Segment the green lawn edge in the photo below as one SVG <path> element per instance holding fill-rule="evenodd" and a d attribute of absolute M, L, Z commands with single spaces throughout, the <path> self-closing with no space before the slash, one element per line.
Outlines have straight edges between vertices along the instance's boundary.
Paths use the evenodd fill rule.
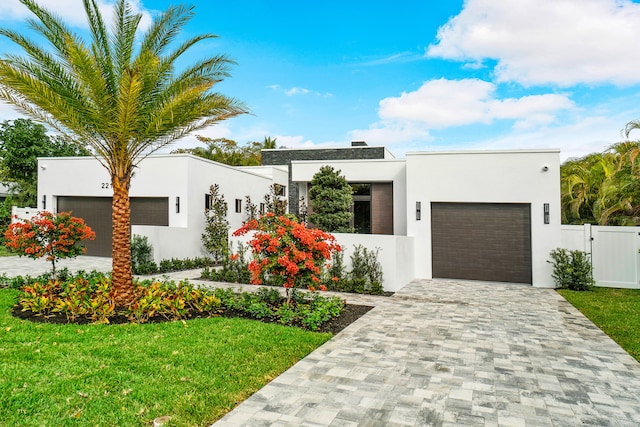
<path fill-rule="evenodd" d="M 640 289 L 627 289 L 594 287 L 589 291 L 574 291 L 566 289 L 558 289 L 557 292 L 561 295 L 633 357 L 640 362 Z"/>
<path fill-rule="evenodd" d="M 147 426 L 154 418 L 167 415 L 173 417 L 167 426 L 203 426 L 211 424 L 274 378 L 331 338 L 331 334 L 311 332 L 296 328 L 243 319 L 214 318 L 151 324 L 99 325 L 60 325 L 30 322 L 14 318 L 10 313 L 19 292 L 11 289 L 0 289 L 0 426 Z"/>

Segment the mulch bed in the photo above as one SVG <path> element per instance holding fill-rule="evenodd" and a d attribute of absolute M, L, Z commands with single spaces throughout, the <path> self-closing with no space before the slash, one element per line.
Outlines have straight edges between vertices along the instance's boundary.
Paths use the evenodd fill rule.
<path fill-rule="evenodd" d="M 339 316 L 327 322 L 319 328 L 318 332 L 330 332 L 335 335 L 373 308 L 372 306 L 365 306 L 361 305 L 347 304 L 344 308 Z M 37 315 L 30 311 L 22 311 L 22 307 L 18 303 L 12 310 L 12 315 L 17 318 L 39 323 L 66 324 L 70 323 L 77 324 L 87 324 L 91 323 L 91 319 L 84 316 L 79 316 L 72 322 L 67 319 L 66 315 L 59 313 L 53 313 L 49 315 Z M 128 319 L 124 316 L 116 316 L 109 318 L 110 324 L 121 324 L 130 323 Z M 169 321 L 161 315 L 148 319 L 148 323 L 156 323 Z M 246 317 L 233 312 L 223 311 L 219 316 L 228 317 Z M 184 320 L 206 317 L 197 315 Z M 274 322 L 266 321 L 270 323 Z"/>

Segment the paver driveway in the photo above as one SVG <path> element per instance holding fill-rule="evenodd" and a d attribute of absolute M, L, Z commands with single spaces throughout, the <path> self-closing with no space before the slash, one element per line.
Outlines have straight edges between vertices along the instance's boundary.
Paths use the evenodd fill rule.
<path fill-rule="evenodd" d="M 473 425 L 536 426 L 559 425 L 640 426 L 640 365 L 553 290 L 516 285 L 440 280 L 415 280 L 392 297 L 384 299 L 370 312 L 259 391 L 218 422 L 214 426 L 446 426 Z"/>

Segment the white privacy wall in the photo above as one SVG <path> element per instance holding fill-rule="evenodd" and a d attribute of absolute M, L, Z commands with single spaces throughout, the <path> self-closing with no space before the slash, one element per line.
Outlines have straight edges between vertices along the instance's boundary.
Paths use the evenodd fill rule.
<path fill-rule="evenodd" d="M 560 247 L 560 201 L 559 150 L 513 150 L 509 151 L 477 151 L 414 153 L 407 153 L 407 234 L 415 238 L 415 277 L 432 278 L 431 243 L 431 202 L 506 203 L 531 203 L 532 285 L 542 287 L 553 287 L 552 268 L 548 262 L 550 250 Z M 543 203 L 550 203 L 550 224 L 544 224 L 543 219 Z M 417 200 L 421 202 L 422 212 L 421 220 L 416 220 L 415 209 Z"/>

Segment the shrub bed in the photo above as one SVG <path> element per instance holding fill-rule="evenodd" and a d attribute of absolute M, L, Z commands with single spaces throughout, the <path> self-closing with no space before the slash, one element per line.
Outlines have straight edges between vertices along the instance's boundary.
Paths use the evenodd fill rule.
<path fill-rule="evenodd" d="M 291 302 L 286 302 L 277 289 L 262 288 L 253 293 L 244 292 L 239 293 L 231 289 L 220 289 L 208 290 L 196 288 L 188 283 L 163 282 L 146 280 L 135 283 L 136 298 L 133 304 L 125 308 L 116 308 L 110 278 L 106 275 L 94 272 L 88 274 L 81 272 L 64 280 L 50 280 L 46 276 L 35 278 L 3 279 L 4 286 L 19 287 L 21 292 L 14 314 L 20 317 L 44 321 L 83 323 L 119 323 L 128 322 L 141 323 L 215 316 L 239 316 L 317 331 L 325 324 L 340 315 L 346 304 L 338 297 L 325 297 L 313 292 L 292 291 Z"/>

